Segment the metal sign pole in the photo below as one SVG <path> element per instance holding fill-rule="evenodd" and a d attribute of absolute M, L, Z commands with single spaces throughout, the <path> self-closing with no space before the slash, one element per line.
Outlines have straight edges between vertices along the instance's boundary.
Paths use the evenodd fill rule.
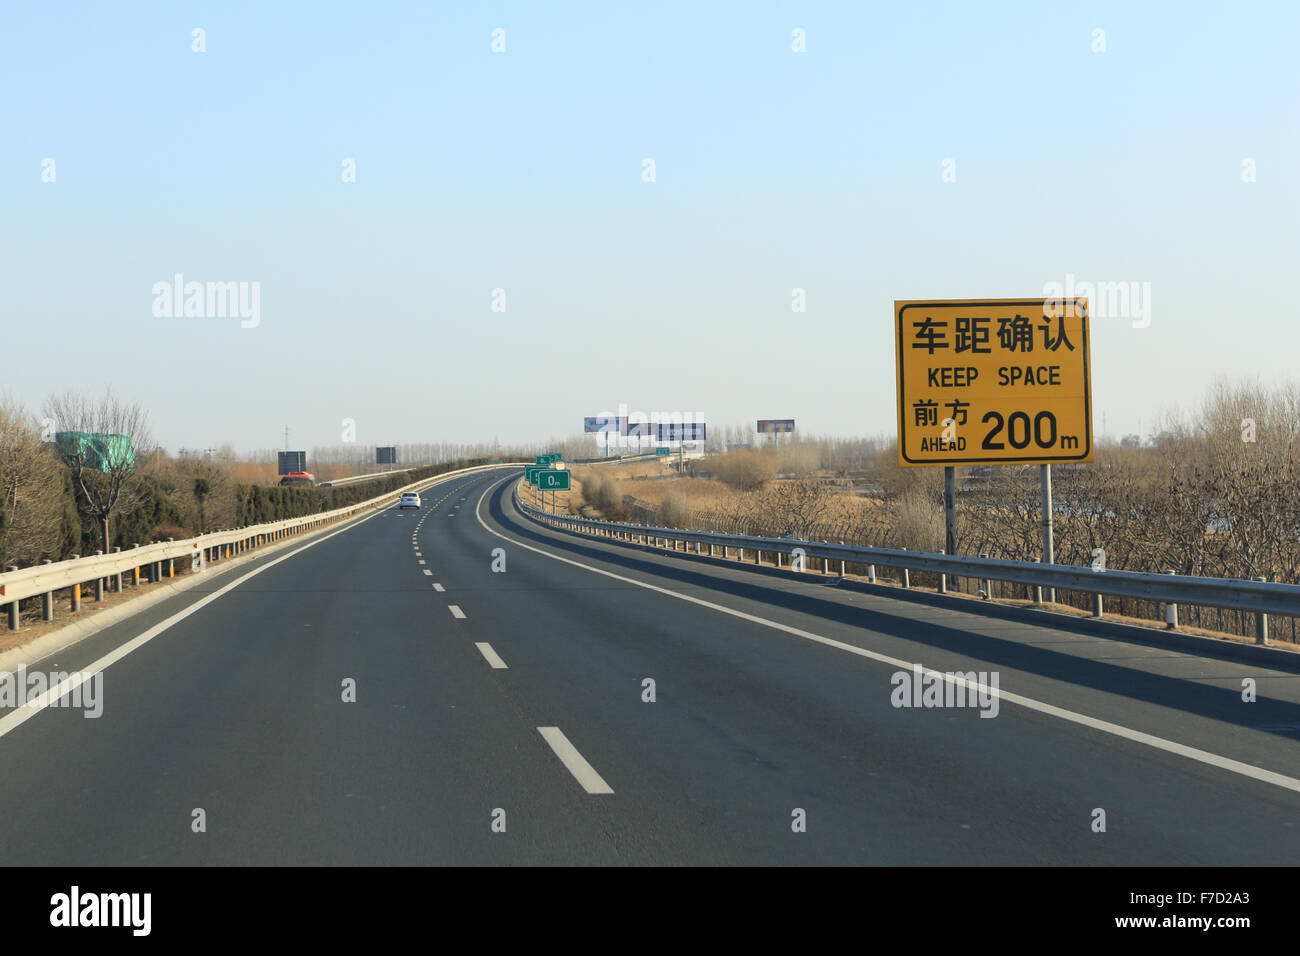
<path fill-rule="evenodd" d="M 1040 469 L 1042 544 L 1043 563 L 1048 564 L 1054 564 L 1053 516 L 1053 503 L 1051 473 L 1051 464 L 1041 464 Z M 1055 603 L 1055 589 L 1050 587 L 1046 589 L 1047 602 Z"/>
<path fill-rule="evenodd" d="M 956 555 L 955 470 L 955 466 L 944 466 L 944 473 L 945 540 L 946 544 L 946 553 L 950 555 Z"/>

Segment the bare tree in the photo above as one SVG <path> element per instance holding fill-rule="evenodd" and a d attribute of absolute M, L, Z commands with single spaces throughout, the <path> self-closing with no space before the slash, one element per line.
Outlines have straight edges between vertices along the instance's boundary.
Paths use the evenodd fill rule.
<path fill-rule="evenodd" d="M 58 464 L 42 445 L 39 431 L 24 409 L 10 399 L 4 399 L 0 404 L 0 489 L 7 514 L 7 526 L 4 532 L 7 559 L 30 563 L 57 551 L 60 512 L 62 507 L 62 485 Z"/>
<path fill-rule="evenodd" d="M 98 523 L 106 553 L 111 549 L 110 518 L 115 512 L 132 510 L 139 502 L 134 481 L 136 450 L 151 444 L 147 423 L 147 415 L 141 407 L 121 400 L 109 389 L 101 399 L 93 400 L 70 391 L 48 398 L 44 406 L 45 416 L 53 420 L 56 433 L 55 450 L 58 457 L 69 469 L 80 507 Z"/>

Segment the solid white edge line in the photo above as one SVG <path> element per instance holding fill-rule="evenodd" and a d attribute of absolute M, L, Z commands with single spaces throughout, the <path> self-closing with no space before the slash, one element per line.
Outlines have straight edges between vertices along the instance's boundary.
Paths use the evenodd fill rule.
<path fill-rule="evenodd" d="M 48 706 L 53 701 L 58 700 L 80 685 L 183 620 L 260 573 L 338 534 L 344 533 L 382 512 L 376 511 L 344 527 L 311 541 L 244 574 L 203 598 L 177 612 L 101 657 L 39 696 L 11 710 L 0 719 L 0 738 Z"/>
<path fill-rule="evenodd" d="M 1129 728 L 1020 695 L 985 686 L 977 689 L 1011 703 L 1051 716 L 1286 789 L 1300 793 L 1299 779 Z M 849 644 L 808 631 L 588 565 L 524 543 L 489 527 L 481 516 L 481 505 L 486 495 L 503 482 L 518 479 L 517 475 L 504 478 L 490 485 L 479 498 L 475 511 L 479 523 L 491 534 L 514 545 L 585 570 L 821 644 L 859 656 L 911 671 L 917 664 Z M 963 678 L 954 677 L 951 682 L 968 686 Z M 948 681 L 945 675 L 923 667 L 927 674 L 934 673 Z"/>
<path fill-rule="evenodd" d="M 493 669 L 508 669 L 506 664 L 489 644 L 485 642 L 476 642 L 475 646 Z"/>
<path fill-rule="evenodd" d="M 590 794 L 614 794 L 612 789 L 576 749 L 558 727 L 537 727 L 540 733 L 556 755 L 583 788 Z"/>

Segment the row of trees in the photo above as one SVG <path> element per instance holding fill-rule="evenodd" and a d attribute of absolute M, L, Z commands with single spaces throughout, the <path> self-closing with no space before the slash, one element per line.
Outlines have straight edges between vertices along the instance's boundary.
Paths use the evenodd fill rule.
<path fill-rule="evenodd" d="M 483 464 L 487 457 L 453 459 L 370 481 L 327 489 L 282 488 L 274 485 L 275 469 L 237 459 L 230 449 L 169 455 L 152 442 L 145 412 L 108 392 L 96 400 L 70 392 L 50 398 L 35 417 L 11 399 L 0 399 L 0 567 L 22 566 L 156 540 L 182 538 L 212 530 L 300 516 L 341 507 L 462 464 Z M 120 444 L 92 438 L 71 440 L 68 433 L 126 436 Z"/>

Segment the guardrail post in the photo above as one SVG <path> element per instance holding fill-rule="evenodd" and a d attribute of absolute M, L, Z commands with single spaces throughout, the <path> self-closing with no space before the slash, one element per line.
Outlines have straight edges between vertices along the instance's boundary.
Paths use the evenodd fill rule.
<path fill-rule="evenodd" d="M 1099 593 L 1093 595 L 1092 606 L 1092 617 L 1099 618 L 1103 616 L 1104 610 L 1103 595 Z"/>
<path fill-rule="evenodd" d="M 7 607 L 8 611 L 8 626 L 11 631 L 17 631 L 20 626 L 19 601 L 16 599 L 8 603 Z M 6 570 L 13 572 L 19 570 L 18 565 L 10 565 Z"/>
<path fill-rule="evenodd" d="M 775 552 L 775 564 L 778 569 L 783 567 L 783 552 L 779 550 Z"/>
<path fill-rule="evenodd" d="M 42 620 L 48 622 L 54 620 L 53 597 L 53 591 L 47 591 L 42 596 Z M 45 565 L 53 564 L 51 559 L 43 559 L 41 563 Z"/>
<path fill-rule="evenodd" d="M 840 563 L 840 577 L 844 577 L 846 574 L 846 563 L 845 559 L 841 558 Z M 871 582 L 874 583 L 874 564 L 871 568 Z M 839 543 L 842 545 L 846 542 L 841 539 Z"/>
<path fill-rule="evenodd" d="M 905 590 L 910 588 L 910 570 L 904 566 L 901 570 L 902 574 L 902 586 Z M 900 550 L 905 551 L 909 549 L 904 548 Z"/>
<path fill-rule="evenodd" d="M 987 578 L 983 578 L 981 581 L 981 590 L 983 591 L 985 600 L 991 600 L 992 596 L 991 591 L 991 581 Z M 988 560 L 988 553 L 981 553 L 980 556 L 981 560 Z"/>
<path fill-rule="evenodd" d="M 1041 585 L 1034 585 L 1032 588 L 1033 603 L 1040 605 L 1043 603 L 1043 589 Z M 1041 563 L 1041 558 L 1033 558 L 1034 563 Z"/>
<path fill-rule="evenodd" d="M 947 592 L 947 577 L 946 573 L 940 573 L 938 579 L 938 593 L 943 594 Z M 945 549 L 939 549 L 938 553 L 942 555 L 946 553 Z"/>
<path fill-rule="evenodd" d="M 1178 626 L 1178 607 L 1176 602 L 1166 603 L 1166 629 L 1176 629 Z M 1172 570 L 1165 572 L 1170 575 L 1177 573 Z"/>
<path fill-rule="evenodd" d="M 140 585 L 141 568 L 139 564 L 136 564 L 131 571 L 131 585 L 136 586 Z M 136 541 L 133 545 L 133 549 L 138 549 L 141 545 Z"/>
<path fill-rule="evenodd" d="M 94 598 L 96 602 L 102 601 L 104 597 L 104 583 L 105 579 L 101 576 L 96 578 L 94 584 Z M 102 550 L 97 550 L 94 556 L 99 557 L 103 555 Z"/>
<path fill-rule="evenodd" d="M 754 562 L 756 566 L 761 564 L 761 549 L 759 548 L 754 549 L 755 558 Z"/>
<path fill-rule="evenodd" d="M 1267 645 L 1269 642 L 1269 636 L 1268 615 L 1264 612 L 1257 612 L 1256 617 L 1256 644 L 1261 645 Z M 1264 577 L 1260 576 L 1253 579 L 1261 583 L 1265 581 Z"/>
<path fill-rule="evenodd" d="M 121 593 L 123 589 L 122 571 L 117 571 L 113 577 L 113 589 L 115 593 Z M 112 552 L 116 554 L 121 552 L 121 546 L 114 546 Z"/>
<path fill-rule="evenodd" d="M 74 584 L 69 588 L 70 604 L 70 611 L 74 613 L 79 611 L 81 607 L 81 603 L 80 582 Z M 71 554 L 68 560 L 77 560 L 81 557 L 76 554 Z"/>
<path fill-rule="evenodd" d="M 873 585 L 877 583 L 876 572 L 876 566 L 872 564 L 868 566 L 868 582 Z"/>

